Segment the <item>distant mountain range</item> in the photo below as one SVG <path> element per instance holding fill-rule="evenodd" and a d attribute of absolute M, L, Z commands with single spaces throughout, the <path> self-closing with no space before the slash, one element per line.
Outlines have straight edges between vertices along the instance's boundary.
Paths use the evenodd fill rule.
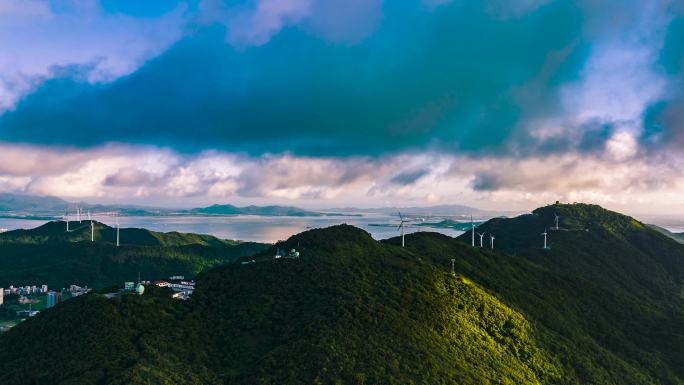
<path fill-rule="evenodd" d="M 327 209 L 316 211 L 290 206 L 271 205 L 267 206 L 257 206 L 253 205 L 242 207 L 229 204 L 216 204 L 206 207 L 188 209 L 149 207 L 144 206 L 113 204 L 114 205 L 92 204 L 81 202 L 71 202 L 55 197 L 1 193 L 0 198 L 0 216 L 28 216 L 35 217 L 39 215 L 55 218 L 62 215 L 68 208 L 73 212 L 77 207 L 94 212 L 116 212 L 125 216 L 160 216 L 183 215 L 245 215 L 268 216 L 324 216 L 361 215 L 365 213 L 373 213 L 389 215 L 395 215 L 399 212 L 406 216 L 435 217 L 458 217 L 465 218 L 471 215 L 480 218 L 490 218 L 500 216 L 511 216 L 516 215 L 520 212 L 486 210 L 460 205 L 443 205 L 424 207 L 403 207 L 357 208 L 352 207 Z"/>
<path fill-rule="evenodd" d="M 69 204 L 67 201 L 56 197 L 42 196 L 22 195 L 6 193 L 0 193 L 0 212 L 8 212 L 13 211 L 30 212 L 34 213 L 39 212 L 64 211 Z"/>
<path fill-rule="evenodd" d="M 220 205 L 216 204 L 211 206 L 203 208 L 197 208 L 185 211 L 180 211 L 180 213 L 186 213 L 196 215 L 246 215 L 269 216 L 314 216 L 335 215 L 337 214 L 327 214 L 310 211 L 290 206 L 256 206 L 252 205 L 244 207 L 239 207 L 227 204 L 225 205 Z"/>
<path fill-rule="evenodd" d="M 673 239 L 681 243 L 684 243 L 684 233 L 675 233 L 668 230 L 662 227 L 655 225 L 650 224 L 648 226 L 672 239 Z"/>
<path fill-rule="evenodd" d="M 55 197 L 26 195 L 4 193 L 0 195 L 0 216 L 20 216 L 25 217 L 48 216 L 56 217 L 62 215 L 68 209 L 72 212 L 78 208 L 96 213 L 109 212 L 115 212 L 125 216 L 159 216 L 182 215 L 246 215 L 269 216 L 332 216 L 340 214 L 326 212 L 322 213 L 289 206 L 279 206 L 275 205 L 238 207 L 230 204 L 220 205 L 216 204 L 208 207 L 187 209 L 181 209 L 150 207 L 118 204 L 114 205 L 92 204 L 81 202 L 71 202 Z"/>

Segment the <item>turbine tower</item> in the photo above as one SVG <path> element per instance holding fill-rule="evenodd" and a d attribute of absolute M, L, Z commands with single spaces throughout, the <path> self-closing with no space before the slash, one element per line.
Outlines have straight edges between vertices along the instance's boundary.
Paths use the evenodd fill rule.
<path fill-rule="evenodd" d="M 397 229 L 401 231 L 402 243 L 402 247 L 406 246 L 405 245 L 405 239 L 404 241 L 405 233 L 405 229 L 404 231 L 406 221 L 403 218 L 400 212 L 398 212 L 398 214 L 400 218 L 400 223 Z"/>
<path fill-rule="evenodd" d="M 452 276 L 453 276 L 457 275 L 455 273 L 455 259 L 451 259 L 451 272 Z"/>
<path fill-rule="evenodd" d="M 495 238 L 492 233 L 491 235 L 490 233 L 490 243 L 491 249 L 494 249 L 494 242 Z"/>
<path fill-rule="evenodd" d="M 120 227 L 118 217 L 117 215 L 116 226 L 116 246 L 119 247 L 120 245 Z"/>
<path fill-rule="evenodd" d="M 66 212 L 65 211 L 65 216 L 64 216 L 66 224 L 66 232 L 70 232 L 69 227 L 69 219 L 68 208 Z"/>
<path fill-rule="evenodd" d="M 94 223 L 91 219 L 90 223 L 91 227 L 91 242 L 94 242 Z"/>
<path fill-rule="evenodd" d="M 559 217 L 557 213 L 554 214 L 555 218 L 555 230 L 558 231 L 559 229 Z"/>
<path fill-rule="evenodd" d="M 471 246 L 474 247 L 475 247 L 475 226 L 473 221 L 472 214 L 470 218 L 471 220 L 471 228 L 472 232 L 471 237 Z"/>
<path fill-rule="evenodd" d="M 77 218 L 80 224 L 81 222 L 82 224 L 81 215 L 81 209 L 79 206 L 77 209 Z"/>
<path fill-rule="evenodd" d="M 478 233 L 480 232 L 477 233 L 480 238 L 480 246 L 482 249 L 483 245 L 483 238 L 486 233 Z"/>
<path fill-rule="evenodd" d="M 547 249 L 547 232 L 546 228 L 545 228 L 543 233 L 541 234 L 544 238 L 543 247 L 543 249 Z"/>

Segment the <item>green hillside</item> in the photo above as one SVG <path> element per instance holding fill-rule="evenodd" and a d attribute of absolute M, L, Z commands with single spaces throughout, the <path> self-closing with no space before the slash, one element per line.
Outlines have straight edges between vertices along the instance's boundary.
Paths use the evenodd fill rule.
<path fill-rule="evenodd" d="M 560 339 L 568 341 L 567 346 L 557 348 L 565 355 L 567 368 L 576 372 L 582 383 L 593 382 L 611 383 L 612 372 L 621 373 L 620 381 L 612 380 L 616 383 L 656 383 L 657 379 L 666 383 L 681 383 L 684 376 L 684 337 L 680 331 L 684 329 L 684 247 L 649 227 L 629 217 L 591 205 L 551 205 L 536 210 L 531 214 L 512 219 L 494 219 L 480 226 L 478 231 L 496 234 L 495 247 L 509 254 L 505 255 L 482 249 L 477 261 L 472 253 L 458 252 L 457 265 L 460 271 L 497 293 L 506 301 L 540 322 L 540 329 L 549 341 Z M 549 250 L 543 250 L 542 232 L 553 225 L 555 213 L 560 216 L 560 230 L 548 232 Z M 420 241 L 408 246 L 429 250 Z M 470 243 L 470 233 L 460 236 L 460 241 Z M 444 238 L 439 244 L 454 242 Z"/>
<path fill-rule="evenodd" d="M 110 301 L 94 295 L 60 306 L 22 324 L 0 338 L 0 383 L 11 385 L 26 380 L 20 374 L 29 372 L 44 384 L 73 383 L 141 384 L 186 383 L 275 383 L 279 384 L 324 383 L 462 383 L 479 384 L 509 378 L 508 383 L 548 383 L 561 377 L 558 361 L 536 345 L 533 327 L 524 316 L 465 279 L 454 277 L 445 269 L 396 247 L 376 242 L 364 231 L 344 225 L 322 230 L 309 231 L 289 240 L 287 246 L 300 245 L 303 254 L 299 260 L 263 260 L 272 253 L 263 253 L 262 262 L 246 265 L 236 264 L 215 269 L 200 277 L 201 285 L 190 303 L 171 302 L 164 296 L 125 297 Z M 69 334 L 97 342 L 102 332 L 107 334 L 102 343 L 112 347 L 91 351 L 86 343 L 68 344 Z M 40 324 L 73 325 L 71 329 L 55 335 Z M 20 354 L 33 350 L 32 341 L 42 346 L 28 363 Z M 53 374 L 51 365 L 59 365 L 60 371 Z"/>
<path fill-rule="evenodd" d="M 95 242 L 91 242 L 90 221 L 71 223 L 72 232 L 66 233 L 65 222 L 50 222 L 32 230 L 16 230 L 0 234 L 0 287 L 11 285 L 34 285 L 47 284 L 52 287 L 63 287 L 74 284 L 102 287 L 120 283 L 135 277 L 139 271 L 144 277 L 152 279 L 175 275 L 193 276 L 206 269 L 266 249 L 268 245 L 259 243 L 227 241 L 206 235 L 175 233 L 160 233 L 142 229 L 120 229 L 121 247 L 116 247 L 116 229 L 95 221 Z"/>
<path fill-rule="evenodd" d="M 16 243 L 25 244 L 53 244 L 58 243 L 91 241 L 91 221 L 85 220 L 81 222 L 71 221 L 69 225 L 70 232 L 66 232 L 66 223 L 62 221 L 52 221 L 33 229 L 26 230 L 22 229 L 5 232 L 0 234 L 0 245 Z M 120 228 L 120 243 L 126 245 L 151 246 L 179 246 L 190 245 L 223 246 L 237 244 L 235 241 L 224 240 L 208 235 L 172 232 L 166 233 L 155 232 L 147 229 L 131 228 Z M 101 242 L 116 243 L 116 229 L 99 222 L 93 220 L 95 241 Z"/>
<path fill-rule="evenodd" d="M 406 236 L 406 248 L 400 248 L 398 238 L 377 242 L 364 231 L 345 225 L 307 231 L 243 261 L 257 262 L 224 265 L 199 274 L 198 289 L 190 301 L 171 301 L 165 291 L 151 290 L 141 297 L 131 295 L 108 300 L 96 294 L 66 302 L 31 319 L 0 336 L 0 384 L 27 384 L 558 384 L 684 384 L 684 296 L 682 277 L 683 246 L 630 218 L 589 205 L 555 205 L 536 210 L 534 214 L 511 219 L 495 219 L 481 225 L 481 229 L 495 233 L 502 250 L 471 248 L 469 235 L 456 239 L 434 233 L 417 233 Z M 539 235 L 555 212 L 561 215 L 561 229 L 549 234 L 550 250 L 542 250 Z M 275 247 L 300 250 L 301 258 L 272 260 Z M 457 275 L 450 273 L 452 257 Z"/>

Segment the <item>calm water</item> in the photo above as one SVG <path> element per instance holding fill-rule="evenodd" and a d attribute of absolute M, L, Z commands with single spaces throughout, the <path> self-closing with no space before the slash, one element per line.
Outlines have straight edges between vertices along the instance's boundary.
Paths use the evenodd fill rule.
<path fill-rule="evenodd" d="M 373 215 L 366 216 L 306 217 L 271 217 L 249 216 L 221 217 L 120 217 L 119 222 L 122 227 L 131 227 L 144 228 L 156 231 L 165 232 L 175 231 L 192 233 L 209 234 L 225 239 L 265 242 L 275 242 L 279 240 L 284 240 L 293 235 L 312 228 L 321 228 L 344 223 L 350 224 L 368 231 L 376 239 L 385 239 L 400 235 L 396 227 L 397 219 L 391 216 Z M 30 229 L 44 224 L 46 220 L 32 220 L 0 218 L 0 228 L 11 230 L 16 229 Z M 463 233 L 455 230 L 424 227 L 406 227 L 406 233 L 421 231 L 433 231 L 442 233 L 453 237 Z M 96 216 L 94 219 L 112 226 L 115 224 L 115 218 L 103 216 Z M 370 226 L 370 224 L 385 224 L 389 226 Z"/>

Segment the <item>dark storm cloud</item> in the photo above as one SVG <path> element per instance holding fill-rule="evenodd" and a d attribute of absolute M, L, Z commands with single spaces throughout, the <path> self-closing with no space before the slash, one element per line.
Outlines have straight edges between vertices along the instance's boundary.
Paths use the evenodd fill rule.
<path fill-rule="evenodd" d="M 410 185 L 414 183 L 423 177 L 429 174 L 431 170 L 424 168 L 421 169 L 406 171 L 398 174 L 392 177 L 390 180 L 391 183 L 404 186 L 406 185 Z"/>
<path fill-rule="evenodd" d="M 512 139 L 519 140 L 516 147 L 525 147 L 530 137 L 515 135 L 516 126 L 529 112 L 555 109 L 556 87 L 565 80 L 576 78 L 587 54 L 587 45 L 577 38 L 582 26 L 582 13 L 568 2 L 553 2 L 521 16 L 503 18 L 490 14 L 487 6 L 470 2 L 447 5 L 428 10 L 414 2 L 385 3 L 383 20 L 372 35 L 354 44 L 331 42 L 309 32 L 307 28 L 287 27 L 265 45 L 235 50 L 226 44 L 224 26 L 198 26 L 195 32 L 134 73 L 110 83 L 91 84 L 81 80 L 88 72 L 79 71 L 47 81 L 0 119 L 0 140 L 22 142 L 90 146 L 108 142 L 155 144 L 192 152 L 210 148 L 255 154 L 288 152 L 306 155 L 374 155 L 416 149 L 504 154 Z M 514 92 L 534 80 L 534 90 L 521 98 Z M 550 58 L 549 52 L 562 52 Z"/>
<path fill-rule="evenodd" d="M 641 138 L 647 149 L 658 151 L 664 146 L 669 147 L 675 146 L 679 150 L 684 143 L 684 7 L 678 5 L 683 9 L 674 8 L 680 14 L 670 22 L 663 47 L 660 52 L 659 63 L 662 69 L 672 77 L 666 97 L 652 104 L 644 113 L 644 129 Z"/>
<path fill-rule="evenodd" d="M 493 191 L 497 190 L 506 184 L 500 181 L 497 175 L 489 173 L 482 173 L 477 175 L 476 175 L 472 183 L 472 186 L 475 191 Z"/>

